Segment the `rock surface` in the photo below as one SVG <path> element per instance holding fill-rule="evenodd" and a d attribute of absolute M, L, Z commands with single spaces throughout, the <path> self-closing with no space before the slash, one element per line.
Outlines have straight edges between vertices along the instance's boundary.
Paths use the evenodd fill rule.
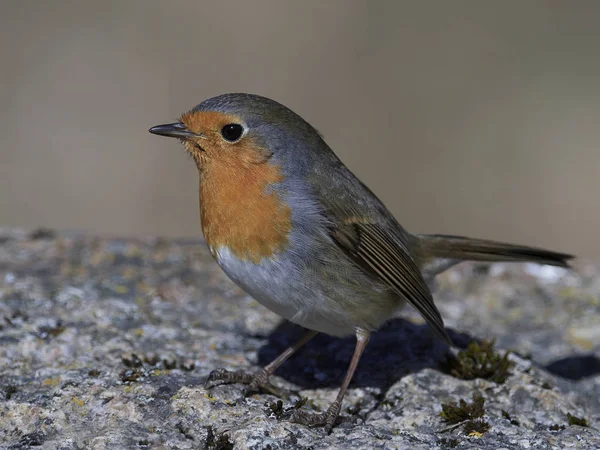
<path fill-rule="evenodd" d="M 406 309 L 372 338 L 343 405 L 344 420 L 331 434 L 285 421 L 300 396 L 308 398 L 304 410 L 323 410 L 334 397 L 353 350 L 354 340 L 318 336 L 280 369 L 272 382 L 297 393 L 277 404 L 277 397 L 260 393 L 244 399 L 242 385 L 202 387 L 209 372 L 217 367 L 254 370 L 272 359 L 302 332 L 286 323 L 237 289 L 219 270 L 202 243 L 153 239 L 109 239 L 46 231 L 0 230 L 0 448 L 85 449 L 155 448 L 160 449 L 327 449 L 367 448 L 372 449 L 527 449 L 600 448 L 600 266 L 578 262 L 572 272 L 526 264 L 461 265 L 440 276 L 436 300 L 454 340 L 462 347 L 475 338 L 496 339 L 497 348 L 515 351 L 510 357 L 514 364 L 504 384 L 484 379 L 462 380 L 448 373 L 445 363 L 449 349 L 434 339 L 416 312 Z M 477 393 L 485 399 L 483 419 L 490 428 L 482 433 L 459 426 L 451 429 L 441 418 L 442 404 L 470 399 Z M 569 423 L 568 415 L 587 420 L 588 427 Z"/>

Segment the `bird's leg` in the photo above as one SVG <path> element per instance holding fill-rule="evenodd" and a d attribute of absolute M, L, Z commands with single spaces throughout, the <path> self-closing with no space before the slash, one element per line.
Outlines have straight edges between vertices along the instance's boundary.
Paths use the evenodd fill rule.
<path fill-rule="evenodd" d="M 368 343 L 370 336 L 370 332 L 362 329 L 357 329 L 356 334 L 357 341 L 353 355 L 342 385 L 335 400 L 325 413 L 315 414 L 307 413 L 303 411 L 299 410 L 294 413 L 291 419 L 292 422 L 299 423 L 310 426 L 325 426 L 326 433 L 330 433 L 339 415 L 345 393 L 357 367 L 359 361 Z"/>
<path fill-rule="evenodd" d="M 310 330 L 301 337 L 296 343 L 289 347 L 274 360 L 259 371 L 255 373 L 247 373 L 243 371 L 232 372 L 222 368 L 214 370 L 210 373 L 205 383 L 205 388 L 215 381 L 220 381 L 225 384 L 240 383 L 248 385 L 244 393 L 246 396 L 254 392 L 261 390 L 279 397 L 284 397 L 285 393 L 270 383 L 269 378 L 283 363 L 318 333 Z"/>

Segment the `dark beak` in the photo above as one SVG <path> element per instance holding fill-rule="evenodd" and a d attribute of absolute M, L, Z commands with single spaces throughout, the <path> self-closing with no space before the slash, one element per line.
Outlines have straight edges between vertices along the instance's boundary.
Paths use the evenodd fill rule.
<path fill-rule="evenodd" d="M 187 139 L 195 137 L 201 137 L 198 134 L 191 132 L 187 129 L 183 123 L 178 122 L 178 123 L 167 124 L 155 126 L 149 129 L 150 133 L 167 137 L 173 137 L 181 139 Z"/>

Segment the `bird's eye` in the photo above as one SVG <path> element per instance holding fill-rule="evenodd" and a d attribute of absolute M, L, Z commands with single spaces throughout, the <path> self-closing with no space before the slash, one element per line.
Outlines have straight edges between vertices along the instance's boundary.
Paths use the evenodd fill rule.
<path fill-rule="evenodd" d="M 242 135 L 244 131 L 244 127 L 242 125 L 235 123 L 231 123 L 233 124 L 228 124 L 224 126 L 221 130 L 221 134 L 224 139 L 230 142 L 234 142 L 238 140 Z"/>

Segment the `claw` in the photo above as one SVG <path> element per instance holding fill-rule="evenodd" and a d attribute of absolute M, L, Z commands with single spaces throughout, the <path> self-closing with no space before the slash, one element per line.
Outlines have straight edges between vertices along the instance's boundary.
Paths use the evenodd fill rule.
<path fill-rule="evenodd" d="M 262 391 L 276 396 L 282 398 L 292 395 L 292 392 L 278 388 L 269 382 L 267 373 L 263 370 L 253 374 L 240 371 L 233 372 L 222 368 L 218 368 L 210 372 L 204 385 L 206 389 L 214 382 L 219 381 L 223 384 L 233 384 L 238 383 L 248 385 L 244 391 L 244 398 L 254 393 Z"/>
<path fill-rule="evenodd" d="M 252 382 L 252 374 L 247 374 L 241 371 L 234 372 L 221 368 L 214 370 L 210 372 L 204 385 L 205 388 L 208 388 L 212 382 L 221 381 L 225 384 L 239 383 L 248 384 Z"/>
<path fill-rule="evenodd" d="M 261 383 L 257 383 L 251 382 L 245 390 L 244 395 L 248 396 L 253 393 L 259 392 L 263 392 L 274 395 L 279 398 L 283 398 L 290 397 L 293 393 L 284 389 L 278 388 L 269 382 Z"/>
<path fill-rule="evenodd" d="M 341 407 L 340 403 L 334 402 L 325 413 L 309 413 L 304 411 L 298 410 L 293 413 L 289 421 L 309 426 L 323 426 L 327 434 L 330 434 L 337 421 Z"/>

